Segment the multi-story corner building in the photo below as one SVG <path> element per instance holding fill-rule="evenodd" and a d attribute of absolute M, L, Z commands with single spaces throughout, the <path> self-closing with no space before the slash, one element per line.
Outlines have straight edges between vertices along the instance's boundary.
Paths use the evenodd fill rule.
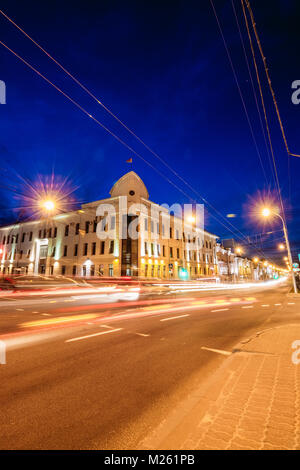
<path fill-rule="evenodd" d="M 212 276 L 217 274 L 215 249 L 217 236 L 207 232 L 202 228 L 197 227 L 191 222 L 187 229 L 183 223 L 183 219 L 177 215 L 170 215 L 168 209 L 150 201 L 148 192 L 142 180 L 135 172 L 131 171 L 118 180 L 111 189 L 109 198 L 81 205 L 80 209 L 33 221 L 24 222 L 0 228 L 0 272 L 4 274 L 18 273 L 75 276 L 122 276 L 127 275 L 148 278 L 175 279 L 182 278 L 195 279 L 202 276 Z M 129 227 L 134 227 L 135 237 L 128 236 Z"/>

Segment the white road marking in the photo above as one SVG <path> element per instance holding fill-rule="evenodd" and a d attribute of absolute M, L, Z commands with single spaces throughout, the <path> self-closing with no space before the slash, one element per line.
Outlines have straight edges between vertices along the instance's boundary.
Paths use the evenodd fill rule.
<path fill-rule="evenodd" d="M 263 304 L 263 305 L 260 306 L 262 307 L 269 307 L 271 305 L 267 304 Z"/>
<path fill-rule="evenodd" d="M 52 315 L 47 313 L 43 313 L 41 315 L 46 316 L 50 316 Z"/>
<path fill-rule="evenodd" d="M 115 329 L 114 328 L 108 325 L 99 325 L 103 328 L 111 329 Z"/>
<path fill-rule="evenodd" d="M 224 309 L 219 309 L 211 310 L 211 312 L 217 312 L 230 310 L 227 308 L 222 308 Z"/>
<path fill-rule="evenodd" d="M 232 354 L 231 352 L 223 350 L 215 349 L 202 346 L 201 349 L 213 352 L 224 355 L 228 356 Z"/>
<path fill-rule="evenodd" d="M 20 311 L 24 311 L 24 309 L 22 308 L 18 308 L 15 310 Z"/>
<path fill-rule="evenodd" d="M 144 337 L 149 337 L 150 335 L 149 334 L 137 333 L 136 334 L 136 335 Z"/>
<path fill-rule="evenodd" d="M 281 306 L 281 303 L 275 303 L 277 304 L 273 304 L 276 306 Z"/>
<path fill-rule="evenodd" d="M 165 318 L 160 320 L 161 322 L 163 321 L 167 321 L 171 320 L 185 317 L 189 316 L 189 314 L 184 314 L 186 315 L 180 315 L 178 316 Z"/>
<path fill-rule="evenodd" d="M 289 302 L 286 304 L 291 305 L 295 305 L 295 303 L 293 302 Z"/>
<path fill-rule="evenodd" d="M 32 311 L 32 313 L 33 313 L 35 314 L 40 312 L 36 311 Z"/>
<path fill-rule="evenodd" d="M 253 308 L 253 306 L 244 306 L 241 308 L 246 309 Z"/>
<path fill-rule="evenodd" d="M 120 331 L 124 328 L 117 328 L 119 329 L 110 330 L 93 334 L 79 337 L 76 337 L 65 341 L 65 343 L 67 343 L 81 340 L 106 334 L 111 333 L 118 332 L 116 331 Z"/>

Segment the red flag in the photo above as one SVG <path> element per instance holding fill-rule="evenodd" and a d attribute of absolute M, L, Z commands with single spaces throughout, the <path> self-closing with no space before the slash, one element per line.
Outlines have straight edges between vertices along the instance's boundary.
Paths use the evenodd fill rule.
<path fill-rule="evenodd" d="M 132 158 L 128 158 L 130 159 L 126 160 L 126 163 L 132 163 Z"/>

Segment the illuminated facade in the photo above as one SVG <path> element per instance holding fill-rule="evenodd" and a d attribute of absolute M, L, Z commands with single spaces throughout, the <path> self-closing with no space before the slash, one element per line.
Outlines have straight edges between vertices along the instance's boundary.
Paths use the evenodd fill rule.
<path fill-rule="evenodd" d="M 118 180 L 111 189 L 109 198 L 81 205 L 81 210 L 72 211 L 41 220 L 25 222 L 0 228 L 0 245 L 2 251 L 0 255 L 2 273 L 19 273 L 74 276 L 138 276 L 144 278 L 177 279 L 195 279 L 205 276 L 213 276 L 217 274 L 216 243 L 217 236 L 195 227 L 191 221 L 187 231 L 183 226 L 182 218 L 174 215 L 170 215 L 168 209 L 150 201 L 148 192 L 143 182 L 135 172 L 131 171 Z M 138 238 L 134 239 L 119 232 L 125 228 L 119 224 L 122 219 L 127 227 L 135 223 Z M 106 238 L 99 238 L 99 224 L 107 234 Z M 113 208 L 113 213 L 108 216 L 104 213 L 107 205 Z"/>

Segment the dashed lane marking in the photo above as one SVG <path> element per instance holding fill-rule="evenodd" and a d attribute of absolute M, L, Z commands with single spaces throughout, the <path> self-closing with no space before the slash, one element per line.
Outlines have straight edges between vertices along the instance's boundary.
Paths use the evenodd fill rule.
<path fill-rule="evenodd" d="M 104 332 L 95 333 L 90 335 L 87 335 L 79 337 L 72 338 L 68 340 L 65 341 L 65 343 L 73 342 L 90 338 L 103 335 L 106 334 L 117 332 L 122 330 L 124 328 L 116 328 L 118 329 L 104 331 Z"/>
<path fill-rule="evenodd" d="M 185 317 L 187 317 L 190 315 L 188 314 L 184 314 L 186 315 L 181 315 L 173 317 L 170 317 L 164 318 L 160 320 L 161 322 L 165 321 L 174 320 L 172 319 L 177 319 Z"/>
<path fill-rule="evenodd" d="M 269 307 L 271 305 L 267 304 L 263 304 L 263 305 L 260 306 L 262 307 Z"/>
<path fill-rule="evenodd" d="M 246 309 L 253 308 L 252 304 L 251 306 L 244 306 L 241 308 Z"/>
<path fill-rule="evenodd" d="M 221 308 L 223 309 L 219 309 L 211 310 L 211 312 L 217 312 L 230 310 L 227 308 Z"/>

